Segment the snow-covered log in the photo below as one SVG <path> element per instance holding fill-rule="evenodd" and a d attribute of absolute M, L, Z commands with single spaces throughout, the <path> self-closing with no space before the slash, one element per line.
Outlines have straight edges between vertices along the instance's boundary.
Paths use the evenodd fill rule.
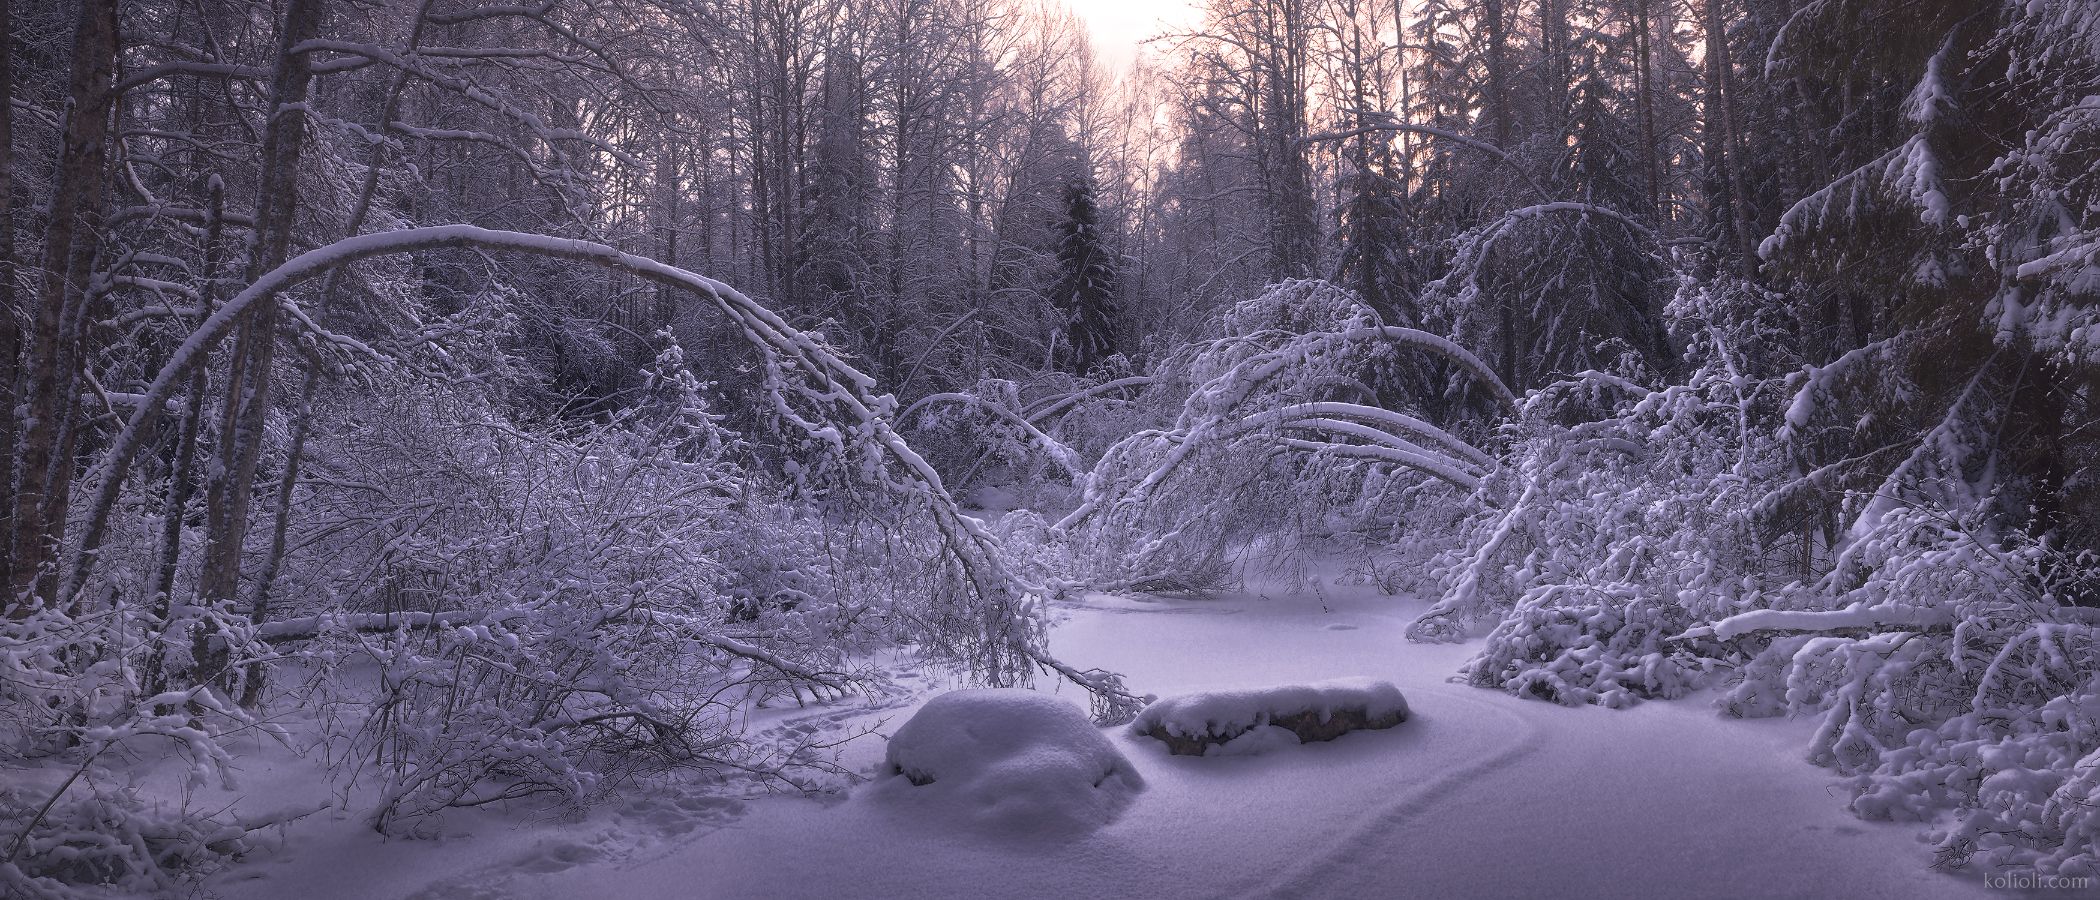
<path fill-rule="evenodd" d="M 1408 720 L 1410 708 L 1400 690 L 1388 681 L 1357 677 L 1255 689 L 1208 691 L 1165 698 L 1147 705 L 1131 726 L 1131 732 L 1165 742 L 1171 753 L 1179 755 L 1234 755 L 1275 745 L 1331 740 L 1354 730 L 1391 728 Z"/>
<path fill-rule="evenodd" d="M 1827 633 L 1844 631 L 1897 629 L 1910 631 L 1951 628 L 1955 623 L 1953 611 L 1943 607 L 1889 603 L 1869 604 L 1859 601 L 1839 610 L 1754 610 L 1734 615 L 1710 625 L 1692 628 L 1677 636 L 1677 641 L 1707 638 L 1728 641 L 1756 632 Z"/>

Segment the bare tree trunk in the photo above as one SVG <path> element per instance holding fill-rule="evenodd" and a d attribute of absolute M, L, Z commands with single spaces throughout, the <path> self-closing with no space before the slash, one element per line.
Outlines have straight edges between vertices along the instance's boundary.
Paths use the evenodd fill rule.
<path fill-rule="evenodd" d="M 63 538 L 65 499 L 74 467 L 61 451 L 76 404 L 71 394 L 74 372 L 85 356 L 67 343 L 67 324 L 76 321 L 74 303 L 86 303 L 86 276 L 98 244 L 117 39 L 116 0 L 82 0 L 77 21 L 68 91 L 70 106 L 42 256 L 39 291 L 23 373 L 27 426 L 17 446 L 18 481 L 14 497 L 9 595 L 6 599 L 9 616 L 22 617 L 50 595 L 56 550 Z"/>
<path fill-rule="evenodd" d="M 658 206 L 660 241 L 659 245 L 663 261 L 676 266 L 679 232 L 678 223 L 680 194 L 678 149 L 668 140 L 658 147 L 655 171 Z M 675 301 L 668 288 L 658 286 L 654 293 L 654 307 L 651 311 L 650 324 L 652 329 L 668 326 Z"/>
<path fill-rule="evenodd" d="M 294 413 L 292 436 L 276 491 L 276 502 L 268 549 L 248 599 L 249 618 L 259 626 L 268 620 L 271 610 L 271 590 L 282 567 L 287 545 L 293 498 L 312 421 L 312 410 L 322 374 L 308 366 L 303 382 L 299 404 Z M 345 238 L 361 234 L 374 202 L 388 144 L 377 141 L 371 145 L 364 180 L 344 232 Z M 391 135 L 409 75 L 403 70 L 395 75 L 376 115 L 375 132 Z M 258 666 L 247 673 L 239 703 L 252 708 L 258 702 L 267 682 L 267 669 Z M 326 323 L 340 287 L 343 270 L 329 271 L 322 286 L 318 315 Z M 420 47 L 426 28 L 432 0 L 422 0 L 407 45 L 410 52 Z"/>
<path fill-rule="evenodd" d="M 235 599 L 239 584 L 239 563 L 253 497 L 253 486 L 269 404 L 279 305 L 273 298 L 244 315 L 233 351 L 234 365 L 228 379 L 225 424 L 218 466 L 207 493 L 207 541 L 199 594 L 204 602 Z M 262 176 L 256 221 L 256 252 L 251 256 L 247 274 L 250 282 L 287 260 L 297 207 L 297 190 L 307 98 L 313 75 L 306 54 L 294 54 L 291 49 L 316 35 L 323 15 L 322 0 L 288 0 L 272 81 L 272 100 L 261 153 Z"/>
<path fill-rule="evenodd" d="M 310 368 L 305 376 L 300 404 L 296 411 L 292 437 L 283 471 L 277 485 L 276 508 L 269 546 L 249 598 L 250 621 L 259 626 L 269 618 L 272 586 L 281 570 L 287 544 L 291 507 L 311 423 L 312 409 L 321 373 Z M 255 708 L 266 685 L 268 669 L 258 666 L 248 672 L 239 702 L 245 707 Z"/>
<path fill-rule="evenodd" d="M 162 665 L 165 634 L 175 630 L 172 614 L 174 585 L 180 561 L 182 523 L 193 492 L 192 478 L 208 386 L 208 366 L 200 364 L 191 368 L 188 389 L 188 404 L 177 430 L 173 456 L 169 468 L 169 485 L 164 509 L 154 582 L 148 597 L 164 637 L 155 643 L 146 667 L 147 695 L 156 695 L 165 690 L 166 680 Z M 216 176 L 211 179 L 207 210 L 206 237 L 199 289 L 199 321 L 209 317 L 215 306 L 222 242 L 224 186 Z"/>
<path fill-rule="evenodd" d="M 21 321 L 22 312 L 15 289 L 15 243 L 14 239 L 12 102 L 14 94 L 11 53 L 13 28 L 11 0 L 0 0 L 0 466 L 7 467 L 0 471 L 0 551 L 10 551 L 13 545 L 18 420 L 15 414 L 20 385 Z M 0 586 L 12 586 L 13 556 L 11 552 L 0 552 Z M 0 610 L 10 607 L 12 602 L 0 601 Z"/>
<path fill-rule="evenodd" d="M 1514 150 L 1515 130 L 1508 83 L 1508 17 L 1503 0 L 1482 0 L 1481 13 L 1484 21 L 1485 57 L 1487 80 L 1486 112 L 1496 147 L 1506 154 Z M 1505 291 L 1497 307 L 1500 377 L 1513 390 L 1520 391 L 1524 389 L 1518 377 L 1516 300 Z"/>
<path fill-rule="evenodd" d="M 1717 224 L 1721 225 L 1739 253 L 1744 269 L 1754 269 L 1756 265 L 1756 243 L 1752 233 L 1740 171 L 1735 157 L 1738 137 L 1734 124 L 1729 82 L 1732 69 L 1721 0 L 1705 0 L 1702 18 L 1705 34 L 1707 71 L 1704 150 L 1714 193 L 1722 200 L 1714 211 Z"/>
<path fill-rule="evenodd" d="M 1307 132 L 1306 89 L 1311 23 L 1299 0 L 1273 0 L 1263 56 L 1267 59 L 1265 115 L 1260 117 L 1272 176 L 1269 186 L 1272 215 L 1273 277 L 1301 277 L 1311 273 L 1318 251 L 1318 219 L 1304 141 Z"/>
<path fill-rule="evenodd" d="M 1654 52 L 1653 47 L 1655 24 L 1650 9 L 1650 0 L 1635 0 L 1634 28 L 1635 78 L 1634 90 L 1642 131 L 1642 156 L 1646 212 L 1649 217 L 1662 218 L 1660 193 L 1662 188 L 1654 106 Z"/>
<path fill-rule="evenodd" d="M 1506 153 L 1513 149 L 1514 126 L 1509 96 L 1507 52 L 1508 40 L 1508 22 L 1503 0 L 1484 0 L 1481 7 L 1486 45 L 1484 49 L 1487 84 L 1486 111 L 1495 145 Z"/>

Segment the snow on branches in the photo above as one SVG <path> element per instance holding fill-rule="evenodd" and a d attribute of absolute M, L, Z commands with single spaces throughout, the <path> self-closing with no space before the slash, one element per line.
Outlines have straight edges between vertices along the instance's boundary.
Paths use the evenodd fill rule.
<path fill-rule="evenodd" d="M 1052 659 L 1043 650 L 1030 612 L 1032 587 L 1015 579 L 1002 561 L 994 538 L 980 521 L 961 514 L 937 472 L 904 441 L 890 422 L 895 400 L 874 391 L 874 383 L 820 341 L 789 326 L 778 315 L 725 284 L 678 268 L 585 241 L 453 225 L 416 228 L 351 237 L 302 254 L 268 273 L 219 307 L 163 365 L 97 470 L 95 500 L 79 549 L 71 556 L 62 597 L 81 590 L 128 467 L 177 382 L 249 306 L 278 295 L 288 287 L 360 260 L 407 252 L 459 247 L 515 252 L 573 260 L 620 270 L 692 292 L 720 311 L 763 356 L 770 413 L 800 437 L 807 450 L 845 460 L 858 475 L 917 498 L 941 541 L 941 552 L 955 564 L 960 590 L 949 599 L 961 606 L 928 620 L 965 631 L 923 636 L 932 645 L 955 651 L 973 672 L 995 684 L 1012 684 L 1038 665 L 1078 682 L 1103 699 L 1105 714 L 1136 702 L 1106 673 L 1082 673 Z"/>
<path fill-rule="evenodd" d="M 65 659 L 107 658 L 113 704 L 165 719 L 168 709 L 221 710 L 240 727 L 268 669 L 286 664 L 307 681 L 290 689 L 333 708 L 370 710 L 337 736 L 375 777 L 374 827 L 412 830 L 443 809 L 540 795 L 582 804 L 604 785 L 663 768 L 718 766 L 798 788 L 835 769 L 820 748 L 745 739 L 738 711 L 751 704 L 824 701 L 868 686 L 852 668 L 853 655 L 901 642 L 997 686 L 1020 683 L 1042 669 L 1086 688 L 1102 720 L 1123 721 L 1142 704 L 1113 673 L 1079 670 L 1047 654 L 1037 613 L 1044 589 L 1018 576 L 985 523 L 962 514 L 937 473 L 894 429 L 895 401 L 825 344 L 723 283 L 596 243 L 460 225 L 403 229 L 351 237 L 293 257 L 209 312 L 138 393 L 112 409 L 125 416 L 87 478 L 79 536 L 64 561 L 48 640 L 24 631 L 41 618 L 8 621 L 5 646 L 25 674 L 66 673 Z M 290 291 L 356 263 L 462 249 L 585 262 L 696 295 L 748 343 L 761 371 L 759 422 L 775 429 L 805 490 L 833 478 L 870 488 L 892 514 L 884 528 L 819 512 L 753 467 L 743 437 L 723 427 L 671 338 L 633 396 L 597 422 L 520 424 L 474 383 L 357 381 L 358 394 L 310 391 L 300 507 L 280 528 L 289 564 L 273 586 L 293 609 L 267 618 L 263 605 L 192 607 L 164 598 L 161 613 L 117 602 L 130 619 L 75 628 L 74 615 L 124 596 L 157 562 L 141 554 L 139 461 L 170 413 L 191 414 L 173 399 L 248 309 L 271 302 L 310 323 Z M 125 741 L 125 717 L 92 713 L 58 730 L 81 743 Z M 221 758 L 215 730 L 192 724 L 177 730 L 200 759 Z M 30 847 L 59 819 L 39 812 L 19 829 Z M 188 685 L 183 697 L 156 696 L 160 684 Z M 394 344 L 362 345 L 383 362 Z M 64 811 L 62 785 L 44 807 Z"/>
<path fill-rule="evenodd" d="M 1515 409 L 1516 399 L 1483 362 L 1450 340 L 1414 329 L 1383 325 L 1355 296 L 1322 281 L 1280 283 L 1264 296 L 1242 304 L 1227 318 L 1224 335 L 1183 348 L 1153 377 L 1165 385 L 1189 385 L 1170 426 L 1139 431 L 1106 449 L 1087 478 L 1083 501 L 1054 527 L 1092 547 L 1114 551 L 1090 555 L 1111 560 L 1098 575 L 1106 584 L 1199 587 L 1219 579 L 1227 549 L 1261 513 L 1292 498 L 1253 496 L 1252 488 L 1269 480 L 1255 473 L 1282 466 L 1292 481 L 1360 492 L 1376 470 L 1389 467 L 1437 478 L 1464 492 L 1474 488 L 1493 461 L 1474 445 L 1416 416 L 1385 408 L 1376 382 L 1390 378 L 1396 360 L 1449 366 L 1500 409 Z M 1300 490 L 1308 512 L 1328 501 L 1310 487 Z"/>

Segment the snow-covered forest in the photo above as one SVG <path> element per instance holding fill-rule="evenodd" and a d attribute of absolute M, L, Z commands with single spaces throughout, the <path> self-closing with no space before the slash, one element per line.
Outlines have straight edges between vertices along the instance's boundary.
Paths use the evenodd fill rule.
<path fill-rule="evenodd" d="M 2065 896 L 2100 887 L 2100 3 L 2073 0 L 1195 0 L 1118 51 L 1057 0 L 0 0 L 0 456 L 12 461 L 0 507 L 0 895 L 25 897 L 1650 896 L 1975 896 L 2007 887 Z"/>

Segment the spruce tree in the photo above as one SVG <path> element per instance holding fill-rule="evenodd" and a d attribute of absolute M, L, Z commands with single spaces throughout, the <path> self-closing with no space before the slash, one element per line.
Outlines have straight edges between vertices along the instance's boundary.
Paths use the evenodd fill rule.
<path fill-rule="evenodd" d="M 1065 323 L 1057 360 L 1064 369 L 1082 375 L 1114 352 L 1114 323 L 1118 312 L 1115 291 L 1116 274 L 1113 259 L 1101 232 L 1094 179 L 1084 170 L 1067 183 L 1065 194 L 1065 209 L 1057 255 L 1060 275 L 1052 300 Z"/>

